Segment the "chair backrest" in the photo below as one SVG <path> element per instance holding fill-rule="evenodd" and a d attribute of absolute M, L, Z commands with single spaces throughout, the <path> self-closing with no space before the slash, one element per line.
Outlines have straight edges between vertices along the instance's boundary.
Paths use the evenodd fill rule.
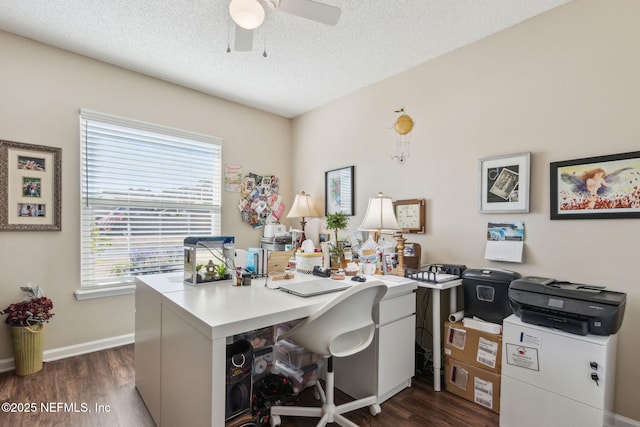
<path fill-rule="evenodd" d="M 375 331 L 375 322 L 373 318 L 373 310 L 387 291 L 387 287 L 382 281 L 369 281 L 355 285 L 338 295 L 292 329 L 280 337 L 280 339 L 288 339 L 315 353 L 325 356 L 345 357 L 365 349 L 372 342 Z"/>

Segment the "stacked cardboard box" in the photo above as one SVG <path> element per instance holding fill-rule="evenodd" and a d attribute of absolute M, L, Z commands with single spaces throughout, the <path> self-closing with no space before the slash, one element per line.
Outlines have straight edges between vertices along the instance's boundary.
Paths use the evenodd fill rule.
<path fill-rule="evenodd" d="M 444 344 L 445 386 L 446 390 L 499 413 L 502 335 L 465 327 L 461 322 L 445 322 L 444 329 Z"/>

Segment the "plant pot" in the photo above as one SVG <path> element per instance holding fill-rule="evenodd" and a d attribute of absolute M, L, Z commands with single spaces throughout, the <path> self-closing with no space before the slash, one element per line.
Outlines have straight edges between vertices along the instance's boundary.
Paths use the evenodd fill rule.
<path fill-rule="evenodd" d="M 16 375 L 23 376 L 29 375 L 40 371 L 43 367 L 43 344 L 44 338 L 43 331 L 44 325 L 41 324 L 28 327 L 20 326 L 12 327 L 11 329 L 16 371 Z"/>
<path fill-rule="evenodd" d="M 344 260 L 342 255 L 331 255 L 330 258 L 330 267 L 333 269 L 337 269 L 344 268 Z"/>

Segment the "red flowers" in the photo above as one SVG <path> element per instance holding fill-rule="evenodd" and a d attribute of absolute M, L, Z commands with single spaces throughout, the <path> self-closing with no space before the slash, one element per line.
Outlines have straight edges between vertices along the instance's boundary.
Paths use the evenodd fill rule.
<path fill-rule="evenodd" d="M 51 312 L 53 305 L 52 301 L 47 297 L 41 296 L 9 305 L 7 308 L 0 313 L 7 315 L 5 323 L 12 326 L 29 326 L 46 323 L 55 314 Z"/>

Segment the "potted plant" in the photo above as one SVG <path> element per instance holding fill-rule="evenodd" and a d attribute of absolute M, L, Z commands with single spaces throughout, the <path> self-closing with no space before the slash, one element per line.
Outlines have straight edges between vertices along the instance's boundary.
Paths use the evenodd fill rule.
<path fill-rule="evenodd" d="M 326 219 L 327 229 L 334 230 L 335 236 L 335 240 L 329 249 L 331 258 L 331 263 L 338 268 L 342 267 L 344 251 L 342 244 L 339 242 L 338 235 L 339 231 L 346 229 L 350 218 L 342 212 L 337 212 L 327 215 Z"/>
<path fill-rule="evenodd" d="M 20 288 L 28 295 L 25 300 L 11 304 L 0 313 L 6 315 L 5 323 L 11 326 L 16 371 L 17 375 L 28 375 L 42 370 L 43 340 L 43 326 L 55 315 L 50 311 L 54 308 L 52 301 L 43 295 L 42 290 L 37 286 L 26 285 Z"/>

